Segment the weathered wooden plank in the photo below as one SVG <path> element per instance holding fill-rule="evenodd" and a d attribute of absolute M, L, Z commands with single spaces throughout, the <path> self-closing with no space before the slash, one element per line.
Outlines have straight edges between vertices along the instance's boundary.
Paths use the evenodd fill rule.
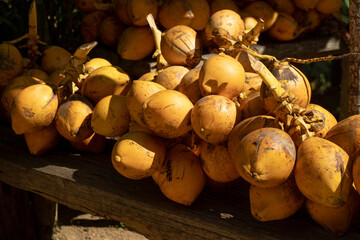
<path fill-rule="evenodd" d="M 192 206 L 188 207 L 172 202 L 164 197 L 151 178 L 137 181 L 124 178 L 115 171 L 111 165 L 109 152 L 102 154 L 91 154 L 78 152 L 70 150 L 63 146 L 44 156 L 31 156 L 28 152 L 21 136 L 15 136 L 8 126 L 0 125 L 0 180 L 12 186 L 39 194 L 45 198 L 65 205 L 71 208 L 121 221 L 130 228 L 152 239 L 242 239 L 336 239 L 333 235 L 311 220 L 309 216 L 302 210 L 293 216 L 285 220 L 262 223 L 255 220 L 250 214 L 248 194 L 248 185 L 242 181 L 237 182 L 222 188 L 207 187 Z M 360 239 L 360 229 L 356 228 L 359 221 L 354 221 L 352 227 L 343 239 Z"/>

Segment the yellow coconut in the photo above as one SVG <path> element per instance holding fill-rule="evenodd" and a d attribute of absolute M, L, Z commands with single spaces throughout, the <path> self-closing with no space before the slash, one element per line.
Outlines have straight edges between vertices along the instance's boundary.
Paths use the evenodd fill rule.
<path fill-rule="evenodd" d="M 264 26 L 263 31 L 267 31 L 269 28 L 273 26 L 278 16 L 278 12 L 274 10 L 274 8 L 270 6 L 267 2 L 263 1 L 256 1 L 248 4 L 243 10 L 248 13 L 252 16 L 257 19 L 261 18 L 264 22 Z"/>
<path fill-rule="evenodd" d="M 237 114 L 235 103 L 226 97 L 218 95 L 209 95 L 200 99 L 195 103 L 193 108 L 191 112 L 191 124 L 196 134 L 203 140 L 213 144 L 218 144 L 226 142 L 230 133 L 235 125 L 236 119 L 236 112 Z"/>
<path fill-rule="evenodd" d="M 199 80 L 200 90 L 204 96 L 209 95 L 215 94 L 224 96 L 231 99 L 239 95 L 239 93 L 243 90 L 245 79 L 245 73 L 244 69 L 240 63 L 236 60 L 228 55 L 222 54 L 218 54 L 213 56 L 206 60 L 200 71 Z"/>
<path fill-rule="evenodd" d="M 92 71 L 88 76 L 83 83 L 81 90 L 81 94 L 94 104 L 95 104 L 103 98 L 110 95 L 126 95 L 130 84 L 130 77 L 125 71 L 120 68 L 116 66 L 103 66 Z"/>
<path fill-rule="evenodd" d="M 296 148 L 290 136 L 282 130 L 275 128 L 263 128 L 252 131 L 244 137 L 243 137 L 239 144 L 239 147 L 230 153 L 235 163 L 235 167 L 241 177 L 251 184 L 256 186 L 265 188 L 277 186 L 285 182 L 289 177 L 292 172 L 295 165 L 296 155 Z"/>
<path fill-rule="evenodd" d="M 302 206 L 304 201 L 304 196 L 300 193 L 292 176 L 290 178 L 280 185 L 269 188 L 265 188 L 259 187 L 255 185 L 251 185 L 249 191 L 249 195 L 251 212 L 255 219 L 262 222 L 285 219 L 291 216 L 297 212 Z"/>
<path fill-rule="evenodd" d="M 132 84 L 127 95 L 127 107 L 129 111 L 131 117 L 140 125 L 146 128 L 146 124 L 144 122 L 144 118 L 142 110 L 142 107 L 145 100 L 153 94 L 160 91 L 165 90 L 166 90 L 166 88 L 157 83 L 149 81 L 135 80 Z"/>
<path fill-rule="evenodd" d="M 58 99 L 56 94 L 54 90 L 50 86 L 43 84 L 35 84 L 27 87 L 22 90 L 17 96 L 13 102 L 11 108 L 10 112 L 12 128 L 16 134 L 20 134 L 31 133 L 41 130 L 46 127 L 50 125 L 54 119 L 57 110 L 58 104 Z"/>
<path fill-rule="evenodd" d="M 91 127 L 91 115 L 93 111 L 93 106 L 83 97 L 78 94 L 73 95 L 60 105 L 56 114 L 55 119 L 56 127 L 59 133 L 66 139 L 72 141 L 80 141 L 85 139 L 91 136 L 94 132 Z"/>
<path fill-rule="evenodd" d="M 297 161 L 295 169 L 295 177 L 297 185 L 299 189 L 305 197 L 317 203 L 332 207 L 342 207 L 348 199 L 352 183 L 349 160 L 349 157 L 347 153 L 337 145 L 325 139 L 317 137 L 310 137 L 303 142 L 300 146 L 297 153 Z"/>
<path fill-rule="evenodd" d="M 318 1 L 315 7 L 315 9 L 319 12 L 323 14 L 332 14 L 337 12 L 341 10 L 343 2 L 342 0 L 320 0 L 322 1 Z"/>
<path fill-rule="evenodd" d="M 158 7 L 159 3 L 155 0 L 113 0 L 112 5 L 113 3 L 113 9 L 115 13 L 120 20 L 127 25 L 142 26 L 146 26 L 148 23 L 146 19 L 148 14 L 152 14 L 156 19 L 158 12 Z"/>
<path fill-rule="evenodd" d="M 206 180 L 206 175 L 203 170 L 199 159 L 189 148 L 182 144 L 177 144 L 169 150 L 166 157 L 165 166 L 152 178 L 157 182 L 160 189 L 165 196 L 171 200 L 180 204 L 187 205 L 191 205 L 200 194 L 205 186 Z"/>
<path fill-rule="evenodd" d="M 167 29 L 171 28 L 178 25 L 185 25 L 190 27 L 195 30 L 202 30 L 205 26 L 210 16 L 210 8 L 208 2 L 205 0 L 192 1 L 190 0 L 171 0 L 169 1 L 164 1 L 162 5 L 160 6 L 159 10 L 158 19 L 160 24 Z"/>
<path fill-rule="evenodd" d="M 159 72 L 155 80 L 155 82 L 163 86 L 167 89 L 172 90 L 176 88 L 179 84 L 184 75 L 189 72 L 189 69 L 183 66 L 169 66 Z"/>
<path fill-rule="evenodd" d="M 57 146 L 61 139 L 61 136 L 56 129 L 54 120 L 50 125 L 39 131 L 31 133 L 28 133 L 24 134 L 25 140 L 30 153 L 33 155 L 41 155 L 45 154 Z"/>
<path fill-rule="evenodd" d="M 317 104 L 309 104 L 306 109 L 306 112 L 302 115 L 311 121 L 313 121 L 310 125 L 310 126 L 309 130 L 313 132 L 315 136 L 319 137 L 324 138 L 327 133 L 331 128 L 337 124 L 337 120 L 336 119 L 329 111 Z M 305 134 L 304 133 L 297 131 L 291 131 L 294 130 L 290 128 L 289 133 L 294 141 L 295 145 L 299 147 L 303 140 L 301 134 Z"/>
<path fill-rule="evenodd" d="M 255 130 L 267 127 L 280 128 L 281 128 L 279 122 L 275 121 L 275 118 L 271 116 L 263 115 L 258 115 L 243 120 L 234 127 L 231 132 L 228 139 L 228 147 L 230 155 L 234 158 L 236 157 L 238 148 L 241 141 L 243 137 Z"/>
<path fill-rule="evenodd" d="M 175 89 L 176 90 L 186 95 L 194 105 L 202 96 L 199 85 L 199 78 L 201 67 L 197 67 L 192 69 L 185 74 Z"/>
<path fill-rule="evenodd" d="M 294 0 L 294 2 L 297 8 L 307 11 L 309 11 L 315 8 L 315 7 L 320 0 Z"/>
<path fill-rule="evenodd" d="M 105 45 L 113 47 L 117 45 L 123 30 L 125 29 L 125 24 L 120 21 L 115 15 L 111 15 L 106 17 L 105 17 L 101 23 L 99 30 L 100 39 Z"/>
<path fill-rule="evenodd" d="M 272 38 L 279 41 L 290 41 L 295 39 L 300 36 L 300 34 L 304 32 L 305 28 L 300 26 L 293 16 L 286 13 L 280 12 L 276 20 L 272 26 L 268 29 L 267 34 Z"/>
<path fill-rule="evenodd" d="M 226 9 L 231 10 L 237 13 L 241 12 L 240 11 L 239 6 L 238 6 L 236 1 L 232 0 L 211 0 L 210 3 L 210 16 L 217 12 L 218 11 Z"/>
<path fill-rule="evenodd" d="M 165 157 L 166 151 L 165 146 L 162 140 L 156 136 L 152 134 L 144 132 L 128 132 L 119 138 L 112 150 L 111 160 L 113 165 L 117 172 L 118 172 L 124 177 L 137 180 L 149 177 L 156 171 L 160 169 L 163 164 Z"/>
<path fill-rule="evenodd" d="M 153 132 L 159 136 L 166 138 L 174 138 L 179 137 L 192 129 L 191 122 L 191 112 L 193 105 L 189 99 L 183 94 L 175 90 L 163 90 L 153 94 L 144 101 L 142 109 L 144 120 L 145 125 Z"/>
<path fill-rule="evenodd" d="M 0 46 L 0 63 L 1 61 L 0 68 L 0 86 L 4 86 L 12 79 L 21 74 L 21 73 L 23 69 L 23 60 L 22 56 L 20 52 L 14 45 L 5 43 L 1 43 Z"/>
<path fill-rule="evenodd" d="M 220 47 L 226 48 L 230 46 L 227 41 L 223 41 L 216 38 L 218 35 L 222 37 L 228 38 L 235 41 L 238 41 L 238 37 L 243 34 L 245 28 L 244 23 L 242 19 L 239 14 L 233 11 L 228 9 L 224 9 L 216 12 L 212 14 L 204 30 L 204 40 L 205 44 L 215 44 L 215 46 Z"/>
<path fill-rule="evenodd" d="M 260 99 L 260 94 L 259 92 L 255 92 L 251 94 L 242 101 L 239 108 L 238 109 L 239 121 L 255 116 L 264 115 L 266 115 L 267 112 L 263 109 L 261 100 Z"/>
<path fill-rule="evenodd" d="M 349 228 L 352 221 L 353 217 L 359 209 L 360 201 L 359 196 L 353 188 L 348 199 L 344 206 L 336 208 L 329 207 L 312 201 L 308 199 L 306 201 L 306 209 L 308 213 L 312 219 L 337 236 L 344 235 Z"/>
<path fill-rule="evenodd" d="M 81 25 L 81 33 L 83 38 L 85 42 L 89 42 L 93 41 L 101 39 L 100 38 L 100 28 L 103 21 L 107 16 L 106 12 L 101 10 L 97 10 L 87 14 L 82 18 Z"/>
<path fill-rule="evenodd" d="M 223 145 L 216 144 L 216 145 L 211 144 L 204 141 L 201 145 L 200 155 L 201 163 L 203 169 L 207 176 L 216 182 L 225 183 L 233 181 L 239 178 L 240 176 L 236 170 L 235 171 L 235 166 L 234 162 L 230 156 L 228 151 L 227 144 Z"/>
<path fill-rule="evenodd" d="M 334 143 L 342 148 L 349 156 L 350 160 L 353 160 L 356 154 L 360 151 L 360 115 L 356 114 L 348 117 L 342 120 L 332 127 L 326 134 L 324 138 Z"/>
<path fill-rule="evenodd" d="M 130 119 L 130 115 L 127 106 L 126 96 L 118 95 L 111 95 L 101 99 L 95 106 L 91 118 L 91 126 L 95 133 L 97 133 L 106 137 L 111 137 L 120 136 L 128 131 Z"/>
<path fill-rule="evenodd" d="M 156 78 L 158 74 L 158 72 L 148 72 L 143 74 L 136 80 L 149 81 L 155 81 Z"/>
<path fill-rule="evenodd" d="M 309 82 L 305 75 L 298 69 L 289 63 L 287 62 L 281 62 L 280 64 L 275 66 L 271 71 L 275 78 L 280 82 L 282 87 L 294 99 L 293 103 L 303 108 L 306 108 L 310 102 L 311 98 L 311 87 Z M 263 104 L 264 109 L 268 112 L 272 114 L 277 115 L 281 121 L 284 121 L 286 112 L 284 112 L 281 108 L 278 112 L 274 112 L 278 103 L 278 101 L 274 98 L 273 94 L 269 88 L 263 83 L 260 90 L 260 97 Z"/>
<path fill-rule="evenodd" d="M 66 64 L 70 61 L 71 53 L 65 49 L 59 46 L 48 46 L 43 52 L 41 59 L 41 69 L 47 73 L 47 74 L 51 74 L 52 72 Z"/>
<path fill-rule="evenodd" d="M 94 70 L 104 66 L 112 66 L 112 65 L 107 59 L 101 58 L 93 58 L 88 61 L 84 63 L 84 72 L 85 74 L 89 74 Z"/>
<path fill-rule="evenodd" d="M 117 52 L 122 59 L 135 61 L 143 59 L 148 56 L 153 52 L 155 45 L 154 38 L 151 29 L 147 26 L 141 27 L 133 26 L 129 26 L 123 31 L 118 42 L 117 48 Z"/>
<path fill-rule="evenodd" d="M 360 194 L 360 153 L 358 153 L 355 158 L 353 162 L 352 176 L 355 187 L 357 192 Z"/>
<path fill-rule="evenodd" d="M 187 66 L 192 68 L 198 65 L 201 61 L 202 51 L 200 39 L 197 35 L 196 31 L 190 27 L 183 25 L 178 25 L 168 29 L 162 34 L 160 46 L 163 56 L 167 62 L 171 65 L 178 65 Z"/>
<path fill-rule="evenodd" d="M 28 76 L 36 78 L 42 81 L 46 82 L 49 76 L 47 73 L 40 69 L 37 69 L 34 68 L 30 69 L 25 69 L 21 75 L 22 76 Z"/>
<path fill-rule="evenodd" d="M 83 139 L 85 140 L 76 141 L 72 141 L 68 140 L 69 143 L 71 147 L 77 150 L 82 151 L 90 152 L 95 153 L 100 153 L 104 151 L 105 150 L 106 142 L 106 137 L 96 133 L 93 133 L 90 137 Z"/>
<path fill-rule="evenodd" d="M 20 76 L 14 78 L 8 82 L 8 83 L 2 92 L 1 97 L 1 103 L 3 107 L 6 114 L 10 114 L 11 105 L 18 94 L 25 88 L 31 85 L 38 84 L 43 84 L 45 83 L 36 78 L 29 76 Z"/>
<path fill-rule="evenodd" d="M 274 10 L 278 12 L 282 12 L 291 15 L 293 15 L 296 9 L 295 5 L 293 1 L 294 0 L 267 0 L 267 2 Z"/>

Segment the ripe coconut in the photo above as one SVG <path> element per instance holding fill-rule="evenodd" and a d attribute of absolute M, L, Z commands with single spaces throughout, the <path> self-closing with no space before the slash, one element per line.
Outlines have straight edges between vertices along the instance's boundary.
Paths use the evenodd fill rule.
<path fill-rule="evenodd" d="M 332 14 L 337 12 L 341 10 L 343 2 L 342 0 L 320 0 L 322 1 L 318 1 L 315 7 L 315 9 L 319 12 L 323 14 Z"/>
<path fill-rule="evenodd" d="M 282 88 L 294 99 L 293 103 L 303 108 L 306 108 L 310 102 L 311 98 L 311 87 L 309 82 L 305 75 L 298 69 L 292 65 L 287 62 L 281 62 L 280 64 L 275 66 L 275 68 L 271 70 L 272 73 L 275 77 L 281 84 Z M 276 114 L 282 122 L 284 121 L 286 112 L 285 112 L 280 109 L 279 112 L 274 112 L 275 108 L 277 107 L 278 101 L 274 98 L 273 94 L 269 88 L 263 83 L 260 90 L 260 97 L 263 104 L 264 109 L 268 112 L 272 114 Z"/>
<path fill-rule="evenodd" d="M 252 29 L 257 25 L 258 21 L 256 18 L 252 16 L 248 13 L 242 10 L 239 13 L 244 23 L 245 30 L 250 30 Z"/>
<path fill-rule="evenodd" d="M 6 115 L 10 114 L 11 106 L 14 100 L 19 93 L 25 88 L 31 85 L 38 84 L 44 84 L 44 82 L 36 78 L 28 76 L 20 76 L 14 78 L 8 82 L 8 83 L 2 92 L 1 97 L 1 103 L 4 109 Z"/>
<path fill-rule="evenodd" d="M 320 137 L 321 138 L 325 137 L 325 136 L 330 129 L 337 124 L 337 121 L 335 117 L 327 110 L 319 105 L 315 104 L 309 104 L 306 109 L 306 112 L 302 115 L 311 121 L 313 121 L 314 122 L 308 124 L 310 124 L 310 131 L 314 132 L 314 136 Z M 294 142 L 297 147 L 299 147 L 303 140 L 301 135 L 302 133 L 294 129 L 291 129 L 288 131 Z M 293 127 L 296 128 L 296 126 Z"/>
<path fill-rule="evenodd" d="M 155 80 L 155 82 L 163 86 L 167 89 L 172 90 L 176 88 L 179 84 L 184 75 L 189 72 L 189 69 L 183 66 L 169 66 L 164 69 L 158 73 L 157 77 Z"/>
<path fill-rule="evenodd" d="M 357 192 L 360 194 L 360 151 L 355 157 L 353 163 L 352 176 L 354 184 L 355 187 Z"/>
<path fill-rule="evenodd" d="M 115 15 L 111 15 L 104 18 L 100 26 L 99 31 L 100 39 L 105 45 L 113 47 L 117 45 L 119 40 L 122 33 L 125 28 L 125 24 L 120 21 Z"/>
<path fill-rule="evenodd" d="M 201 67 L 197 67 L 192 69 L 185 74 L 178 85 L 178 86 L 174 89 L 186 95 L 194 105 L 202 96 L 199 85 L 199 78 Z"/>
<path fill-rule="evenodd" d="M 104 2 L 104 0 L 74 0 L 75 7 L 81 11 L 85 13 L 89 13 L 93 12 L 97 10 L 96 5 L 96 4 L 100 4 Z"/>
<path fill-rule="evenodd" d="M 305 27 L 304 33 L 308 33 L 312 32 L 318 28 L 321 25 L 323 17 L 317 10 L 313 9 L 309 11 L 299 10 L 297 10 L 293 15 L 293 16 L 299 24 L 300 25 L 304 27 Z"/>
<path fill-rule="evenodd" d="M 248 4 L 243 10 L 251 15 L 257 19 L 261 18 L 264 22 L 264 27 L 262 31 L 266 31 L 271 27 L 273 26 L 277 18 L 279 13 L 278 12 L 274 10 L 274 8 L 270 6 L 267 2 L 263 1 L 256 1 Z"/>
<path fill-rule="evenodd" d="M 168 29 L 162 34 L 160 46 L 164 59 L 171 65 L 179 65 L 186 66 L 192 68 L 196 66 L 200 63 L 201 59 L 202 53 L 201 43 L 196 31 L 190 27 L 183 25 L 178 25 Z"/>
<path fill-rule="evenodd" d="M 20 52 L 14 45 L 6 43 L 1 43 L 0 46 L 0 63 L 1 61 L 0 68 L 0 87 L 5 85 L 12 79 L 21 74 L 21 73 L 23 69 L 23 60 L 22 56 Z"/>
<path fill-rule="evenodd" d="M 177 144 L 168 151 L 164 165 L 164 166 L 153 178 L 160 188 L 162 192 L 166 197 L 175 202 L 189 206 L 193 203 L 200 194 L 205 186 L 206 182 L 206 175 L 203 170 L 199 159 L 188 147 L 182 144 Z"/>
<path fill-rule="evenodd" d="M 201 145 L 200 155 L 201 163 L 202 167 L 207 176 L 216 182 L 225 183 L 233 181 L 239 178 L 240 176 L 236 170 L 235 171 L 235 166 L 234 162 L 230 156 L 228 150 L 227 145 L 220 145 L 218 144 L 214 145 L 204 141 Z"/>
<path fill-rule="evenodd" d="M 27 146 L 29 150 L 32 155 L 42 155 L 48 152 L 57 146 L 61 139 L 61 136 L 56 129 L 55 125 L 55 121 L 53 121 L 50 125 L 39 131 L 38 131 L 31 133 L 25 133 L 24 135 Z"/>
<path fill-rule="evenodd" d="M 348 117 L 342 120 L 332 127 L 326 134 L 324 138 L 334 143 L 342 148 L 349 156 L 352 161 L 360 149 L 360 115 L 356 114 Z"/>
<path fill-rule="evenodd" d="M 231 99 L 239 95 L 242 90 L 243 90 L 245 81 L 245 72 L 243 67 L 238 61 L 231 57 L 222 53 L 210 57 L 208 60 L 207 59 L 201 69 L 199 77 L 199 84 L 201 92 L 204 96 L 216 94 L 217 95 L 221 95 Z"/>
<path fill-rule="evenodd" d="M 99 10 L 92 12 L 84 16 L 81 22 L 81 33 L 83 38 L 85 42 L 91 42 L 100 39 L 100 28 L 103 21 L 107 16 L 107 13 L 104 11 Z"/>
<path fill-rule="evenodd" d="M 277 18 L 275 22 L 272 27 L 269 28 L 267 32 L 270 37 L 276 40 L 281 41 L 290 41 L 295 39 L 300 36 L 301 32 L 302 34 L 306 28 L 304 27 L 299 26 L 298 22 L 295 19 L 295 18 L 290 15 L 286 13 L 281 12 Z"/>
<path fill-rule="evenodd" d="M 210 16 L 210 8 L 208 2 L 205 0 L 199 0 L 195 1 L 187 0 L 169 0 L 164 2 L 160 7 L 158 17 L 159 22 L 164 28 L 168 29 L 178 25 L 185 25 L 190 27 L 195 30 L 203 30 Z"/>
<path fill-rule="evenodd" d="M 159 136 L 166 138 L 174 138 L 179 137 L 192 129 L 191 122 L 191 110 L 193 109 L 193 105 L 189 99 L 183 94 L 175 90 L 163 90 L 153 94 L 144 101 L 142 108 L 142 113 L 144 117 L 144 122 L 147 127 L 153 132 Z"/>
<path fill-rule="evenodd" d="M 320 2 L 320 0 L 294 0 L 294 2 L 297 8 L 301 9 L 305 11 L 310 11 L 310 10 L 314 9 L 318 2 Z"/>
<path fill-rule="evenodd" d="M 39 79 L 40 80 L 46 82 L 49 76 L 47 73 L 40 69 L 36 69 L 32 68 L 34 69 L 25 69 L 23 73 L 22 72 L 21 76 L 28 76 Z"/>
<path fill-rule="evenodd" d="M 48 46 L 43 52 L 41 59 L 41 69 L 47 73 L 47 74 L 51 74 L 52 72 L 66 64 L 70 61 L 71 53 L 65 49 L 59 46 Z"/>
<path fill-rule="evenodd" d="M 226 9 L 231 10 L 237 13 L 241 12 L 240 11 L 239 7 L 235 1 L 233 0 L 211 0 L 210 3 L 210 16 L 211 16 L 218 11 Z"/>
<path fill-rule="evenodd" d="M 293 15 L 295 12 L 296 8 L 294 3 L 293 0 L 267 0 L 267 3 L 276 11 L 280 13 L 285 13 L 291 15 Z"/>
<path fill-rule="evenodd" d="M 148 14 L 152 14 L 156 19 L 158 14 L 158 6 L 159 4 L 157 0 L 113 0 L 112 2 L 114 11 L 117 16 L 121 21 L 127 25 L 142 26 L 146 26 L 148 23 L 146 19 Z"/>
<path fill-rule="evenodd" d="M 193 108 L 191 112 L 191 124 L 196 134 L 203 140 L 213 144 L 218 144 L 226 142 L 231 131 L 235 125 L 236 119 L 236 112 L 237 114 L 235 103 L 226 97 L 218 95 L 209 95 L 200 99 L 195 103 Z"/>
<path fill-rule="evenodd" d="M 91 136 L 83 140 L 77 141 L 72 141 L 68 140 L 69 143 L 71 147 L 77 150 L 82 151 L 90 152 L 95 153 L 100 153 L 104 151 L 105 149 L 106 142 L 106 138 L 103 136 L 99 134 L 95 133 L 94 132 Z"/>
<path fill-rule="evenodd" d="M 233 158 L 237 155 L 237 150 L 242 139 L 244 137 L 251 132 L 258 129 L 267 127 L 280 128 L 281 128 L 279 122 L 275 121 L 275 118 L 271 116 L 263 115 L 257 115 L 243 120 L 234 127 L 230 133 L 228 139 L 228 149 L 230 154 Z"/>
<path fill-rule="evenodd" d="M 336 208 L 343 206 L 348 199 L 352 183 L 350 168 L 349 157 L 347 153 L 337 145 L 325 139 L 317 137 L 310 137 L 301 144 L 297 152 L 297 162 L 295 168 L 295 177 L 297 185 L 299 189 L 305 197 L 317 203 Z"/>
<path fill-rule="evenodd" d="M 258 92 L 254 92 L 248 96 L 240 103 L 240 107 L 238 107 L 238 117 L 239 121 L 255 116 L 262 115 L 266 115 L 267 112 L 263 109 L 261 100 L 260 99 L 260 93 Z"/>
<path fill-rule="evenodd" d="M 126 95 L 130 84 L 130 77 L 125 71 L 120 68 L 116 66 L 104 66 L 94 70 L 88 75 L 83 83 L 81 90 L 81 94 L 94 104 L 95 104 L 103 98 L 110 95 Z"/>
<path fill-rule="evenodd" d="M 296 155 L 296 148 L 290 136 L 282 130 L 275 128 L 263 128 L 252 131 L 244 137 L 243 137 L 239 144 L 239 147 L 231 152 L 230 153 L 235 163 L 235 167 L 241 177 L 251 184 L 261 187 L 267 188 L 276 186 L 286 181 L 292 172 L 295 165 Z"/>
<path fill-rule="evenodd" d="M 32 133 L 43 129 L 51 124 L 55 116 L 57 110 L 58 104 L 58 98 L 54 89 L 47 85 L 43 84 L 35 84 L 27 87 L 22 90 L 17 96 L 13 102 L 11 107 L 10 114 L 11 118 L 12 128 L 16 134 Z"/>
<path fill-rule="evenodd" d="M 312 219 L 337 236 L 340 236 L 345 234 L 349 228 L 352 221 L 354 215 L 358 212 L 359 208 L 360 202 L 359 196 L 356 191 L 352 188 L 348 201 L 346 202 L 344 206 L 336 208 L 326 206 L 312 201 L 306 198 L 305 204 L 307 212 Z"/>
<path fill-rule="evenodd" d="M 80 141 L 85 139 L 91 136 L 94 132 L 91 127 L 91 115 L 93 111 L 93 106 L 85 98 L 78 94 L 74 94 L 59 106 L 58 110 L 56 113 L 55 119 L 56 127 L 59 133 L 66 139 L 72 141 Z"/>
<path fill-rule="evenodd" d="M 204 41 L 206 45 L 210 45 L 214 44 L 217 48 L 226 48 L 230 47 L 228 41 L 225 42 L 218 38 L 215 38 L 219 35 L 221 37 L 225 37 L 238 42 L 238 37 L 243 34 L 245 28 L 244 23 L 242 19 L 239 14 L 233 11 L 228 9 L 224 9 L 216 12 L 211 16 L 204 30 Z"/>
<path fill-rule="evenodd" d="M 124 177 L 136 180 L 143 179 L 151 176 L 156 171 L 160 169 L 165 159 L 166 149 L 162 139 L 150 133 L 140 132 L 129 132 L 120 137 L 113 148 L 111 158 L 112 163 L 117 172 L 118 172 Z"/>
<path fill-rule="evenodd" d="M 144 122 L 144 118 L 142 108 L 144 101 L 149 97 L 155 93 L 164 90 L 166 90 L 166 88 L 157 83 L 149 81 L 135 80 L 132 84 L 127 95 L 127 107 L 129 111 L 131 118 L 137 122 L 140 126 L 147 127 L 145 123 Z"/>
<path fill-rule="evenodd" d="M 135 61 L 143 59 L 151 54 L 154 50 L 155 44 L 153 35 L 151 29 L 147 26 L 142 27 L 132 26 L 128 26 L 122 33 L 117 46 L 117 52 L 122 59 Z"/>
<path fill-rule="evenodd" d="M 251 212 L 255 219 L 262 222 L 266 222 L 276 220 L 286 219 L 296 213 L 302 206 L 305 199 L 298 189 L 295 182 L 294 178 L 292 176 L 282 184 L 269 188 L 263 188 L 255 185 L 251 185 L 249 191 L 249 195 Z"/>
<path fill-rule="evenodd" d="M 126 96 L 118 95 L 111 95 L 105 97 L 98 102 L 95 106 L 92 113 L 91 118 L 91 126 L 95 133 L 97 133 L 106 137 L 113 137 L 120 136 L 128 131 L 130 119 L 130 115 L 127 106 Z"/>
<path fill-rule="evenodd" d="M 137 80 L 148 81 L 155 81 L 156 78 L 158 74 L 158 72 L 148 72 L 146 73 L 145 73 L 138 78 Z"/>

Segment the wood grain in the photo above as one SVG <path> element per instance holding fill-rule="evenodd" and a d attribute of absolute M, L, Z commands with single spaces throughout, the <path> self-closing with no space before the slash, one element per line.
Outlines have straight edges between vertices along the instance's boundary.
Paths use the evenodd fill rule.
<path fill-rule="evenodd" d="M 12 186 L 38 194 L 47 199 L 87 213 L 96 214 L 123 222 L 128 227 L 144 235 L 150 239 L 237 239 L 328 239 L 338 239 L 329 232 L 316 223 L 302 210 L 293 216 L 285 220 L 262 223 L 255 220 L 250 213 L 248 194 L 248 184 L 240 180 L 226 186 L 215 186 L 209 184 L 192 206 L 188 207 L 173 202 L 164 197 L 152 179 L 138 180 L 132 180 L 124 178 L 114 170 L 111 164 L 109 152 L 102 154 L 92 154 L 74 151 L 62 145 L 50 153 L 43 156 L 33 156 L 29 154 L 22 136 L 15 136 L 8 124 L 1 124 L 0 151 L 0 180 Z M 357 216 L 344 239 L 360 239 L 359 221 Z"/>

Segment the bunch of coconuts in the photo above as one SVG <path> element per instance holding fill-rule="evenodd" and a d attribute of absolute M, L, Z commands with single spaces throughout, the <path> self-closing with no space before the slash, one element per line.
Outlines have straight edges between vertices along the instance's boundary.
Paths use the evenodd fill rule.
<path fill-rule="evenodd" d="M 324 20 L 333 14 L 338 14 L 342 6 L 342 0 L 316 0 L 312 1 L 302 0 L 260 0 L 256 1 L 214 0 L 201 0 L 197 1 L 183 0 L 168 0 L 164 1 L 150 0 L 76 0 L 75 5 L 84 15 L 81 26 L 82 35 L 85 42 L 98 41 L 114 49 L 122 59 L 131 60 L 140 60 L 150 56 L 155 47 L 146 18 L 149 13 L 153 15 L 162 31 L 177 25 L 185 25 L 191 27 L 200 35 L 204 34 L 206 24 L 215 12 L 225 9 L 231 10 L 239 14 L 245 23 L 245 29 L 252 29 L 261 17 L 265 22 L 263 32 L 275 41 L 289 41 L 297 38 L 302 34 L 306 34 L 314 31 L 320 27 Z M 208 47 L 206 38 L 202 38 L 204 51 Z M 232 24 L 229 28 L 236 26 Z"/>
<path fill-rule="evenodd" d="M 166 197 L 180 204 L 191 205 L 201 193 L 207 182 L 226 184 L 242 179 L 249 183 L 249 198 L 252 214 L 259 221 L 285 220 L 304 206 L 311 217 L 321 225 L 338 235 L 345 233 L 359 208 L 360 166 L 357 135 L 360 124 L 360 117 L 355 115 L 338 122 L 332 114 L 320 106 L 312 103 L 310 85 L 306 77 L 296 68 L 287 62 L 277 62 L 267 66 L 271 74 L 291 98 L 291 104 L 303 109 L 299 115 L 293 116 L 285 110 L 274 95 L 274 88 L 265 84 L 263 70 L 254 69 L 246 49 L 229 55 L 225 51 L 232 47 L 229 40 L 238 41 L 247 34 L 244 21 L 234 10 L 220 10 L 211 15 L 206 23 L 202 35 L 189 25 L 175 25 L 163 31 L 160 44 L 153 38 L 157 53 L 163 56 L 167 64 L 156 71 L 147 73 L 138 79 L 131 79 L 125 70 L 113 65 L 104 59 L 75 58 L 78 54 L 67 53 L 61 47 L 50 47 L 43 52 L 40 66 L 35 69 L 22 69 L 20 60 L 12 61 L 19 56 L 9 44 L 0 48 L 12 49 L 12 55 L 5 55 L 10 51 L 0 51 L 0 58 L 10 60 L 11 67 L 0 71 L 0 76 L 8 76 L 8 80 L 4 81 L 1 101 L 15 134 L 23 134 L 31 154 L 44 154 L 55 147 L 60 139 L 66 139 L 74 148 L 96 152 L 104 151 L 106 137 L 117 139 L 111 153 L 111 161 L 115 169 L 123 176 L 134 180 L 152 178 Z M 224 51 L 203 60 L 202 48 L 204 44 Z M 237 27 L 228 28 L 229 22 Z M 64 58 L 59 57 L 59 52 L 64 53 Z M 300 132 L 305 128 L 307 135 Z"/>

